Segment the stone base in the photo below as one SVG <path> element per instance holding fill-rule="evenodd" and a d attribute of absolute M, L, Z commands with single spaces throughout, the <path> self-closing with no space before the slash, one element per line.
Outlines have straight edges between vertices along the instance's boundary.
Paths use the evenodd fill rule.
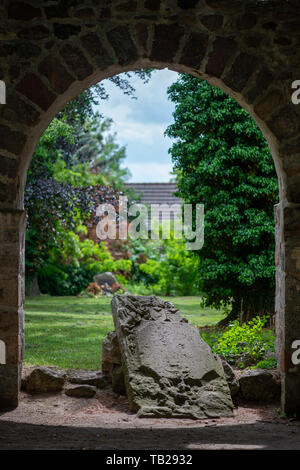
<path fill-rule="evenodd" d="M 4 410 L 2 411 L 13 409 L 17 407 L 19 403 L 20 378 L 21 376 L 21 365 L 0 365 L 0 410 Z"/>

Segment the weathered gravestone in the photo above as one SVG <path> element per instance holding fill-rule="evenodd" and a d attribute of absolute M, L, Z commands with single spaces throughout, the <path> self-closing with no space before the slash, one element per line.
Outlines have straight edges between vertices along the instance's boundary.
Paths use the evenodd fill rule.
<path fill-rule="evenodd" d="M 127 395 L 131 409 L 137 412 L 140 417 L 152 416 L 206 418 L 232 416 L 233 406 L 229 389 L 220 359 L 212 353 L 211 349 L 202 339 L 196 327 L 192 326 L 172 304 L 152 296 L 115 295 L 111 303 L 113 316 L 121 353 Z"/>
<path fill-rule="evenodd" d="M 116 283 L 117 285 L 117 280 L 114 275 L 110 272 L 103 272 L 105 273 L 98 274 L 93 277 L 94 282 L 98 284 L 104 291 L 110 292 L 112 288 Z"/>

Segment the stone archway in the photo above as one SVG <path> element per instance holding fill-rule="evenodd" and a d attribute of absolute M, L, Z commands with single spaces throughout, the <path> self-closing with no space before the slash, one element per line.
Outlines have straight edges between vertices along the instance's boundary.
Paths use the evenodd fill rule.
<path fill-rule="evenodd" d="M 26 217 L 23 207 L 23 195 L 27 169 L 39 136 L 60 109 L 80 92 L 102 79 L 124 71 L 148 67 L 166 67 L 179 72 L 186 72 L 205 79 L 232 95 L 255 119 L 268 141 L 274 160 L 279 180 L 280 202 L 276 207 L 276 246 L 277 285 L 276 298 L 278 348 L 282 378 L 282 407 L 286 413 L 300 412 L 300 369 L 291 363 L 292 341 L 300 337 L 300 109 L 291 102 L 292 81 L 300 78 L 299 42 L 300 20 L 295 0 L 280 1 L 226 0 L 87 0 L 78 3 L 70 0 L 10 1 L 4 0 L 0 9 L 1 34 L 0 39 L 0 79 L 6 83 L 7 104 L 0 107 L 0 336 L 6 347 L 6 365 L 0 365 L 0 408 L 17 406 L 23 350 L 24 288 L 24 237 Z"/>

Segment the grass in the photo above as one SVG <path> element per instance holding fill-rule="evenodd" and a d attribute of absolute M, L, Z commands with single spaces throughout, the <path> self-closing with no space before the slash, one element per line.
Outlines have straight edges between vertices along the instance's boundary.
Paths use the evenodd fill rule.
<path fill-rule="evenodd" d="M 108 331 L 114 329 L 110 306 L 111 297 L 89 298 L 65 297 L 53 297 L 44 295 L 39 297 L 26 299 L 25 334 L 25 365 L 41 365 L 56 366 L 60 368 L 72 368 L 96 370 L 101 368 L 101 344 Z M 191 323 L 198 326 L 213 325 L 222 319 L 225 314 L 221 311 L 200 307 L 200 297 L 174 297 L 165 299 L 171 301 Z"/>

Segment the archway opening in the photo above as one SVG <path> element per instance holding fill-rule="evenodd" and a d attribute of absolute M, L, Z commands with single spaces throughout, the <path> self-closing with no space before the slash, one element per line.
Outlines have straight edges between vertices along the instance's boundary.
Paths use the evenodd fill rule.
<path fill-rule="evenodd" d="M 55 305 L 54 310 L 57 308 Z"/>

